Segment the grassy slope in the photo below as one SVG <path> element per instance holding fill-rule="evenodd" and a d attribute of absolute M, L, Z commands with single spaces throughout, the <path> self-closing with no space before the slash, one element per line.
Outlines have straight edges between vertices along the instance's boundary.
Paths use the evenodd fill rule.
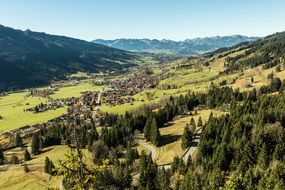
<path fill-rule="evenodd" d="M 61 115 L 66 113 L 66 108 L 61 108 L 54 110 L 50 110 L 46 112 L 36 114 L 29 112 L 25 112 L 24 109 L 34 107 L 42 102 L 43 103 L 47 103 L 47 99 L 39 97 L 28 96 L 29 92 L 23 92 L 19 93 L 10 94 L 4 97 L 0 97 L 0 114 L 3 118 L 0 122 L 0 134 L 14 129 L 28 125 L 32 125 L 45 122 L 60 116 Z M 55 99 L 58 98 L 78 97 L 82 94 L 80 93 L 86 91 L 91 91 L 102 90 L 103 87 L 99 86 L 95 86 L 88 82 L 84 82 L 74 86 L 64 87 L 60 88 L 56 93 L 50 96 Z"/>
<path fill-rule="evenodd" d="M 218 111 L 216 110 L 206 109 L 204 110 L 198 110 L 197 115 L 193 116 L 188 116 L 178 119 L 171 125 L 166 127 L 160 128 L 160 130 L 162 141 L 163 146 L 157 148 L 158 152 L 158 156 L 157 163 L 160 164 L 168 164 L 172 162 L 175 156 L 179 156 L 179 157 L 183 155 L 184 151 L 181 146 L 181 137 L 183 133 L 186 123 L 190 122 L 191 117 L 193 117 L 196 123 L 198 122 L 198 119 L 200 115 L 204 123 L 207 121 L 209 116 L 211 112 L 216 116 L 221 116 L 219 115 L 226 113 L 224 112 Z"/>
<path fill-rule="evenodd" d="M 44 153 L 37 156 L 33 157 L 33 159 L 27 162 L 30 172 L 26 173 L 24 172 L 23 168 L 20 164 L 16 165 L 10 165 L 0 166 L 0 170 L 1 169 L 7 168 L 7 171 L 1 171 L 0 174 L 1 178 L 0 183 L 0 189 L 3 190 L 34 190 L 32 189 L 39 190 L 43 190 L 49 187 L 60 187 L 61 177 L 52 177 L 44 172 L 44 167 L 45 157 L 48 156 L 53 162 L 57 167 L 59 160 L 64 158 L 64 155 L 68 153 L 69 148 L 64 146 L 52 146 L 44 149 Z M 91 156 L 89 152 L 85 150 L 84 151 L 86 157 L 86 161 L 90 163 L 91 161 Z M 20 153 L 20 159 L 22 156 Z"/>
<path fill-rule="evenodd" d="M 73 86 L 63 87 L 59 89 L 60 90 L 51 95 L 51 97 L 55 99 L 60 98 L 78 97 L 81 96 L 81 92 L 87 91 L 91 91 L 102 90 L 103 87 L 101 86 L 95 86 L 92 84 L 88 82 L 84 82 L 86 83 L 81 83 L 77 85 Z"/>
<path fill-rule="evenodd" d="M 230 54 L 224 57 L 218 58 L 211 61 L 206 59 L 207 60 L 193 60 L 200 69 L 198 72 L 195 68 L 187 69 L 174 69 L 173 65 L 181 64 L 181 62 L 185 62 L 185 60 L 177 60 L 169 64 L 164 67 L 167 71 L 167 73 L 175 73 L 176 75 L 161 81 L 159 85 L 166 84 L 174 84 L 179 87 L 176 89 L 164 90 L 156 89 L 146 90 L 134 96 L 136 101 L 132 104 L 126 104 L 114 106 L 113 107 L 107 106 L 101 106 L 102 110 L 108 112 L 122 114 L 128 110 L 135 109 L 144 104 L 153 103 L 157 102 L 162 99 L 170 96 L 171 95 L 176 95 L 184 94 L 189 91 L 200 92 L 206 91 L 212 82 L 218 85 L 222 80 L 227 80 L 229 86 L 234 88 L 238 88 L 242 91 L 248 91 L 253 89 L 246 87 L 246 83 L 250 83 L 252 76 L 254 79 L 253 87 L 258 88 L 263 85 L 269 84 L 270 80 L 267 79 L 267 75 L 273 71 L 278 78 L 285 79 L 285 70 L 278 73 L 275 73 L 275 67 L 266 70 L 262 70 L 261 66 L 254 68 L 245 70 L 243 73 L 235 73 L 223 76 L 218 75 L 219 71 L 224 70 L 224 63 L 226 57 L 234 57 L 238 55 L 243 54 L 246 50 L 242 50 Z M 162 74 L 161 70 L 155 66 L 153 69 L 154 73 L 158 75 Z M 210 61 L 210 65 L 206 67 L 201 64 L 206 61 Z M 232 83 L 233 79 L 236 82 Z M 144 99 L 144 102 L 140 101 Z"/>
<path fill-rule="evenodd" d="M 66 112 L 65 108 L 61 108 L 56 110 L 52 110 L 45 112 L 36 114 L 29 112 L 25 112 L 24 109 L 30 108 L 35 106 L 41 103 L 41 102 L 45 103 L 48 101 L 44 98 L 28 96 L 28 92 L 21 92 L 23 93 L 18 93 L 7 95 L 9 96 L 1 97 L 0 100 L 0 115 L 5 118 L 3 118 L 0 122 L 0 133 L 1 133 L 14 129 L 27 125 L 31 125 L 48 121 L 49 120 L 59 116 L 65 113 Z"/>

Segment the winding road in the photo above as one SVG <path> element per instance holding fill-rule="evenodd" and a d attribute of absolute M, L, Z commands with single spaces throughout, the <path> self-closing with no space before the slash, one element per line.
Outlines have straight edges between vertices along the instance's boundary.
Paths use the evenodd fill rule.
<path fill-rule="evenodd" d="M 193 154 L 197 148 L 198 144 L 200 140 L 200 136 L 202 131 L 202 128 L 198 128 L 195 133 L 194 136 L 194 138 L 191 144 L 191 146 L 186 149 L 184 153 L 181 157 L 186 164 L 188 159 L 191 156 L 193 156 Z M 151 144 L 142 140 L 138 140 L 137 142 L 148 150 L 148 153 L 151 154 L 152 159 L 154 162 L 158 158 L 158 154 L 155 147 Z M 157 167 L 162 168 L 162 167 L 165 169 L 171 169 L 171 164 L 163 164 L 165 165 L 160 165 Z"/>
<path fill-rule="evenodd" d="M 148 143 L 143 140 L 138 140 L 137 143 L 141 145 L 147 149 L 148 150 L 148 154 L 151 154 L 152 160 L 155 161 L 156 161 L 156 160 L 158 156 L 158 154 L 155 148 L 152 144 Z"/>
<path fill-rule="evenodd" d="M 200 140 L 200 136 L 202 131 L 202 128 L 200 128 L 196 130 L 193 141 L 192 140 L 191 146 L 187 148 L 182 157 L 183 160 L 186 164 L 187 162 L 188 159 L 190 155 L 191 157 L 197 148 L 198 144 Z"/>

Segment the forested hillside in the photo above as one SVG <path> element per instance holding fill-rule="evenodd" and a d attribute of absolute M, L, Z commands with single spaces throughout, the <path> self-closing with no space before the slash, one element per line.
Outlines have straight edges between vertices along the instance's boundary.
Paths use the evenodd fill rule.
<path fill-rule="evenodd" d="M 285 135 L 284 129 L 285 123 L 284 102 L 285 98 L 283 93 L 276 96 L 264 95 L 260 96 L 257 101 L 248 99 L 244 101 L 242 105 L 231 102 L 230 114 L 217 118 L 210 117 L 208 123 L 203 127 L 203 131 L 199 145 L 199 150 L 196 163 L 190 167 L 181 186 L 181 189 L 218 189 L 222 187 L 225 189 L 246 189 L 250 190 L 259 189 L 284 189 L 285 175 L 284 170 L 285 166 L 284 161 L 285 153 L 284 149 Z"/>
<path fill-rule="evenodd" d="M 54 80 L 65 79 L 66 75 L 80 71 L 85 72 L 96 72 L 110 70 L 119 70 L 145 62 L 144 58 L 158 62 L 161 60 L 159 56 L 144 55 L 128 52 L 97 44 L 81 40 L 60 36 L 51 35 L 43 33 L 33 32 L 29 30 L 24 31 L 16 30 L 6 27 L 0 25 L 0 91 L 9 89 L 10 88 L 18 88 L 33 87 L 47 84 Z"/>
<path fill-rule="evenodd" d="M 226 68 L 224 72 L 227 73 L 235 72 L 236 71 L 240 71 L 247 68 L 253 68 L 262 65 L 262 68 L 265 69 L 271 68 L 278 65 L 282 63 L 284 63 L 285 57 L 285 32 L 281 32 L 283 33 L 277 33 L 273 35 L 269 36 L 262 40 L 259 40 L 248 45 L 240 46 L 240 49 L 245 49 L 244 53 L 234 57 L 228 58 L 227 59 L 225 64 Z"/>

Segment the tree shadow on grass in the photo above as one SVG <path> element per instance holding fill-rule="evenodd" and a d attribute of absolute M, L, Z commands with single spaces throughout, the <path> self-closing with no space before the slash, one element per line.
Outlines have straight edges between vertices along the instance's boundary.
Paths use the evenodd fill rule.
<path fill-rule="evenodd" d="M 165 123 L 162 127 L 161 125 L 160 128 L 165 128 L 170 127 L 175 123 L 173 122 L 167 122 L 169 123 Z"/>
<path fill-rule="evenodd" d="M 40 154 L 48 152 L 54 149 L 53 147 L 48 147 L 46 148 L 40 151 L 42 152 Z"/>
<path fill-rule="evenodd" d="M 160 146 L 163 146 L 176 141 L 180 139 L 181 137 L 181 135 L 175 135 L 167 134 L 169 135 L 165 135 L 161 136 L 160 142 Z"/>

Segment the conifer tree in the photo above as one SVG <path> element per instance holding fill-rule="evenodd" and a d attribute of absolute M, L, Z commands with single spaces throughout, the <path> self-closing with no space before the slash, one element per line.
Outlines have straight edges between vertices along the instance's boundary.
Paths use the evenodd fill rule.
<path fill-rule="evenodd" d="M 46 157 L 45 160 L 45 164 L 44 169 L 45 173 L 49 173 L 49 168 L 50 162 L 48 157 Z"/>
<path fill-rule="evenodd" d="M 40 154 L 41 150 L 40 149 L 40 141 L 39 136 L 36 132 L 34 135 L 33 133 L 31 148 L 32 150 L 32 154 L 36 155 Z"/>
<path fill-rule="evenodd" d="M 196 125 L 195 121 L 193 117 L 191 117 L 189 125 L 189 128 L 192 132 L 193 134 L 196 130 Z"/>
<path fill-rule="evenodd" d="M 251 79 L 251 83 L 254 83 L 254 79 L 252 75 Z"/>
<path fill-rule="evenodd" d="M 30 171 L 27 164 L 25 163 L 23 168 L 25 173 L 29 172 Z"/>
<path fill-rule="evenodd" d="M 191 144 L 192 140 L 192 136 L 193 134 L 188 127 L 185 127 L 184 130 L 182 137 L 182 143 L 181 145 L 183 149 L 184 149 L 188 148 Z"/>
<path fill-rule="evenodd" d="M 45 159 L 45 164 L 44 169 L 45 173 L 52 174 L 52 172 L 55 167 L 52 161 L 47 157 Z"/>
<path fill-rule="evenodd" d="M 4 163 L 4 154 L 2 148 L 0 146 L 0 165 L 3 165 Z"/>
<path fill-rule="evenodd" d="M 157 170 L 158 170 L 157 166 L 152 160 L 151 155 L 147 156 L 146 157 L 143 153 L 141 156 L 140 165 L 140 171 L 139 188 L 137 189 L 142 189 L 151 190 L 155 189 L 156 185 Z"/>
<path fill-rule="evenodd" d="M 23 147 L 23 144 L 21 136 L 20 136 L 18 132 L 15 137 L 15 143 L 17 147 Z"/>
<path fill-rule="evenodd" d="M 127 147 L 125 156 L 127 165 L 131 165 L 134 161 L 137 156 L 137 151 L 133 149 L 132 148 L 130 144 L 129 142 Z"/>
<path fill-rule="evenodd" d="M 280 79 L 281 78 L 276 77 L 274 78 L 273 78 L 270 85 L 271 87 L 271 92 L 274 92 L 279 91 L 280 87 L 281 88 L 282 83 Z"/>
<path fill-rule="evenodd" d="M 159 146 L 160 134 L 155 118 L 153 118 L 151 123 L 150 136 L 150 140 L 154 145 Z"/>
<path fill-rule="evenodd" d="M 159 170 L 157 175 L 158 179 L 157 186 L 158 184 L 158 189 L 164 190 L 168 190 L 172 189 L 170 187 L 170 178 L 168 173 L 164 168 L 163 166 L 162 169 Z"/>
<path fill-rule="evenodd" d="M 203 122 L 201 117 L 200 115 L 198 121 L 197 125 L 198 127 L 202 127 L 203 126 Z"/>
<path fill-rule="evenodd" d="M 147 141 L 151 140 L 150 139 L 151 124 L 151 123 L 153 119 L 154 118 L 150 115 L 148 118 L 144 127 L 144 136 Z"/>
<path fill-rule="evenodd" d="M 174 172 L 178 171 L 179 168 L 180 160 L 178 156 L 175 156 L 171 165 L 172 172 Z"/>
<path fill-rule="evenodd" d="M 26 149 L 25 148 L 24 159 L 26 161 L 32 160 L 31 159 L 31 157 L 29 151 Z"/>

